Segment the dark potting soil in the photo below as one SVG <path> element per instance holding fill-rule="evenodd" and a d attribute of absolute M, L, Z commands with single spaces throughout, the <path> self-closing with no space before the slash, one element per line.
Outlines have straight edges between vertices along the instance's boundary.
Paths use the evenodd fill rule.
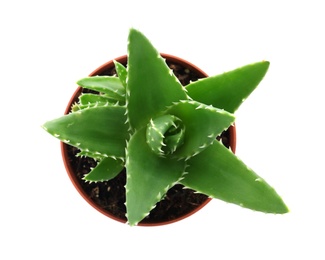
<path fill-rule="evenodd" d="M 71 167 L 74 171 L 79 183 L 89 198 L 93 201 L 105 211 L 126 222 L 125 192 L 126 176 L 125 168 L 117 177 L 108 181 L 93 183 L 86 182 L 81 178 L 97 165 L 96 161 L 91 158 L 85 157 L 75 157 L 80 152 L 77 148 L 63 144 L 69 156 L 69 160 Z M 207 201 L 208 197 L 206 195 L 197 193 L 190 189 L 184 189 L 184 186 L 178 184 L 169 189 L 169 190 L 162 201 L 158 202 L 156 206 L 145 219 L 140 222 L 140 224 L 159 223 L 173 220 L 186 215 L 194 210 Z M 179 80 L 184 86 L 193 81 L 197 80 L 200 76 L 179 64 L 167 62 L 168 66 L 172 69 Z M 229 129 L 221 134 L 217 139 L 222 139 L 223 144 L 227 147 L 229 147 L 229 138 L 230 136 Z M 101 73 L 100 75 L 115 75 L 116 73 L 114 68 Z M 83 92 L 88 92 L 87 90 L 83 90 Z"/>

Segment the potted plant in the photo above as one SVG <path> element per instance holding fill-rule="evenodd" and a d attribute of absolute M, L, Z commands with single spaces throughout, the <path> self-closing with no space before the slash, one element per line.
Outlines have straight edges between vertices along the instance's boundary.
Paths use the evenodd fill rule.
<path fill-rule="evenodd" d="M 141 32 L 131 28 L 129 35 L 127 63 L 114 60 L 116 76 L 90 76 L 77 81 L 78 85 L 90 92 L 78 93 L 79 97 L 67 114 L 56 119 L 46 122 L 42 127 L 49 133 L 77 151 L 79 158 L 92 158 L 94 162 L 91 171 L 83 176 L 84 182 L 102 182 L 116 179 L 123 171 L 125 175 L 125 202 L 127 223 L 132 226 L 144 220 L 152 210 L 164 197 L 169 190 L 178 185 L 208 196 L 239 205 L 246 208 L 267 213 L 284 214 L 288 210 L 282 199 L 271 186 L 243 163 L 231 150 L 231 145 L 225 146 L 218 137 L 231 130 L 235 120 L 234 113 L 240 105 L 256 87 L 265 75 L 269 65 L 267 61 L 257 62 L 220 75 L 200 79 L 183 86 L 157 50 Z"/>

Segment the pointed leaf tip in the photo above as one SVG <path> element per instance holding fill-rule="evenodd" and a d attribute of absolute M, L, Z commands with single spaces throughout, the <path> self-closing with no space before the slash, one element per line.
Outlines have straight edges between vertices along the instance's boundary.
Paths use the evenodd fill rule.
<path fill-rule="evenodd" d="M 187 99 L 186 93 L 174 74 L 170 74 L 170 70 L 165 61 L 147 38 L 141 33 L 135 30 L 131 30 L 129 35 L 128 54 L 128 69 L 127 98 L 127 102 L 128 116 L 130 124 L 133 129 L 139 129 L 147 124 L 151 118 L 155 117 L 169 106 L 178 101 Z"/>
<path fill-rule="evenodd" d="M 241 160 L 230 151 L 218 142 L 214 142 L 214 144 L 195 157 L 191 158 L 188 162 L 187 174 L 181 182 L 184 185 L 214 198 L 220 199 L 227 202 L 236 204 L 249 209 L 266 213 L 283 214 L 288 212 L 288 209 L 281 197 L 277 194 L 275 190 L 261 178 L 252 170 L 245 165 Z"/>
<path fill-rule="evenodd" d="M 186 86 L 189 96 L 195 100 L 219 108 L 221 108 L 233 113 L 239 108 L 242 103 L 256 88 L 264 77 L 269 67 L 269 61 L 260 61 L 262 62 L 253 63 L 219 75 L 217 75 L 193 82 Z"/>
<path fill-rule="evenodd" d="M 146 142 L 146 129 L 143 128 L 132 136 L 129 142 L 126 161 L 127 178 L 126 187 L 126 204 L 128 221 L 130 225 L 134 225 L 143 219 L 150 211 L 162 198 L 166 193 L 168 189 L 179 180 L 183 173 L 185 168 L 185 162 L 161 157 L 155 154 L 149 147 Z"/>

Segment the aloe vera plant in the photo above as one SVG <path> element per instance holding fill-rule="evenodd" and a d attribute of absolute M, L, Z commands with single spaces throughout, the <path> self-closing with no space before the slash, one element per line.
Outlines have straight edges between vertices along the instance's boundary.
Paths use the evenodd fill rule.
<path fill-rule="evenodd" d="M 141 32 L 131 28 L 128 39 L 128 60 L 127 67 L 115 61 L 117 76 L 96 76 L 83 78 L 77 82 L 79 86 L 95 91 L 94 93 L 82 94 L 70 113 L 59 118 L 46 122 L 43 126 L 45 130 L 63 142 L 81 149 L 79 156 L 87 156 L 97 160 L 97 166 L 84 176 L 84 181 L 95 182 L 109 180 L 115 177 L 125 168 L 127 173 L 126 190 L 126 213 L 129 225 L 137 225 L 165 195 L 168 190 L 176 184 L 181 184 L 200 193 L 254 210 L 269 213 L 282 214 L 289 211 L 276 191 L 220 142 L 215 138 L 235 122 L 234 112 L 256 87 L 263 78 L 269 67 L 269 62 L 265 61 L 255 63 L 218 75 L 192 82 L 183 87 L 153 45 Z"/>

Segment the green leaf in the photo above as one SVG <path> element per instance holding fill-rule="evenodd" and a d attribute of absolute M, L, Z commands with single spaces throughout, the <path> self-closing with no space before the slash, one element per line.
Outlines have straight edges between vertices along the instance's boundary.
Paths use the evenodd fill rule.
<path fill-rule="evenodd" d="M 166 112 L 166 114 L 171 114 L 180 119 L 185 127 L 185 131 L 183 145 L 179 147 L 173 154 L 174 157 L 180 158 L 184 158 L 192 156 L 204 150 L 207 146 L 211 145 L 215 138 L 225 130 L 233 123 L 235 119 L 234 115 L 224 110 L 219 109 L 194 101 L 182 101 L 170 107 Z"/>
<path fill-rule="evenodd" d="M 76 83 L 81 87 L 96 91 L 103 93 L 105 93 L 108 97 L 113 99 L 117 101 L 125 101 L 125 88 L 122 83 L 118 77 L 110 76 L 95 76 L 91 77 L 87 77 L 80 80 Z"/>
<path fill-rule="evenodd" d="M 269 66 L 269 62 L 264 61 L 248 65 L 247 65 L 229 72 L 224 73 L 219 75 L 203 79 L 193 82 L 186 86 L 189 96 L 195 100 L 216 107 L 221 108 L 233 113 L 237 110 L 242 103 L 254 90 L 263 78 L 267 71 Z"/>
<path fill-rule="evenodd" d="M 101 160 L 94 169 L 93 169 L 86 175 L 85 175 L 83 179 L 87 181 L 97 182 L 98 181 L 107 181 L 114 178 L 115 177 L 123 170 L 124 166 L 123 161 L 119 159 L 116 159 L 108 157 Z"/>
<path fill-rule="evenodd" d="M 131 138 L 128 145 L 126 159 L 127 178 L 126 189 L 126 203 L 128 223 L 131 225 L 135 225 L 145 217 L 150 211 L 162 198 L 166 193 L 180 178 L 184 172 L 185 162 L 177 160 L 160 157 L 153 152 L 146 143 L 146 129 L 144 128 L 134 134 Z"/>
<path fill-rule="evenodd" d="M 128 127 L 125 123 L 126 119 L 125 112 L 126 111 L 125 107 L 115 106 L 108 106 L 104 107 L 96 107 L 82 110 L 66 115 L 54 120 L 46 122 L 43 126 L 48 132 L 62 141 L 70 145 L 77 147 L 82 150 L 90 151 L 92 153 L 96 153 L 100 155 L 107 156 L 124 157 L 125 153 L 126 140 L 128 139 Z"/>
<path fill-rule="evenodd" d="M 139 129 L 145 126 L 151 118 L 155 118 L 160 112 L 164 110 L 174 102 L 187 99 L 187 96 L 183 87 L 162 58 L 156 49 L 152 45 L 146 37 L 138 31 L 131 29 L 129 36 L 128 55 L 128 70 L 127 101 L 128 117 L 132 128 Z"/>
<path fill-rule="evenodd" d="M 254 210 L 269 213 L 287 213 L 288 209 L 281 198 L 271 186 L 270 186 L 252 170 L 250 169 L 229 150 L 216 140 L 213 145 L 209 147 L 203 152 L 187 161 L 188 165 L 188 174 L 184 175 L 185 178 L 180 182 L 184 185 L 212 197 L 216 198 Z"/>
<path fill-rule="evenodd" d="M 96 153 L 91 152 L 87 150 L 88 151 L 82 150 L 80 150 L 76 155 L 76 157 L 88 157 L 92 158 L 96 161 L 100 161 L 105 158 L 107 158 L 104 155 Z"/>
<path fill-rule="evenodd" d="M 116 71 L 121 82 L 126 89 L 127 83 L 126 84 L 127 79 L 127 71 L 125 67 L 120 63 L 116 61 L 114 61 L 115 66 L 116 70 Z"/>
<path fill-rule="evenodd" d="M 80 105 L 79 106 L 83 108 L 85 107 L 89 107 L 99 105 L 112 104 L 112 106 L 115 102 L 111 99 L 103 95 L 93 94 L 88 93 L 84 93 L 80 96 L 79 97 L 79 101 Z"/>

